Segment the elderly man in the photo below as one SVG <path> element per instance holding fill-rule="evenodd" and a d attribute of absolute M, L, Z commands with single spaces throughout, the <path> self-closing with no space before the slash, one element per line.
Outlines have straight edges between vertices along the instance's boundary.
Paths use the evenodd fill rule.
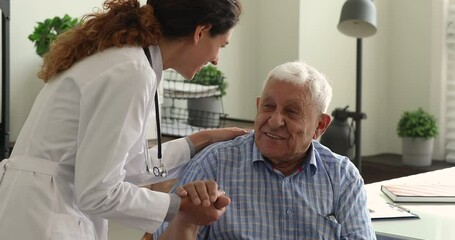
<path fill-rule="evenodd" d="M 316 140 L 324 133 L 331 121 L 331 117 L 326 112 L 332 96 L 332 89 L 324 76 L 311 66 L 301 62 L 289 62 L 276 67 L 269 73 L 261 94 L 256 100 L 257 112 L 253 132 L 230 141 L 214 144 L 203 150 L 190 162 L 177 183 L 190 189 L 196 186 L 191 181 L 204 180 L 215 180 L 231 199 L 231 203 L 223 217 L 209 226 L 193 227 L 187 225 L 181 226 L 180 230 L 197 231 L 197 239 L 271 239 L 376 239 L 369 215 L 363 180 L 358 171 L 348 158 L 334 153 Z M 188 239 L 195 238 L 189 234 Z"/>

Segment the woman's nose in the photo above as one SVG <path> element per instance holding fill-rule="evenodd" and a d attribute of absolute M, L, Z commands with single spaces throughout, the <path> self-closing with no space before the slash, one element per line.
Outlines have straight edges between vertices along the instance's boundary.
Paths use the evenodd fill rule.
<path fill-rule="evenodd" d="M 217 65 L 218 61 L 218 57 L 214 60 L 210 62 L 214 65 Z"/>

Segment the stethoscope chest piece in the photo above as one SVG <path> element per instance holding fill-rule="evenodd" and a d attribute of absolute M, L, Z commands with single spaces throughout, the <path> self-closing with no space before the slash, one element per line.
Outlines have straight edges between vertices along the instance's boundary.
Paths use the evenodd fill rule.
<path fill-rule="evenodd" d="M 161 163 L 160 166 L 154 166 L 153 168 L 153 172 L 156 177 L 166 177 L 167 175 L 167 171 L 165 165 Z"/>

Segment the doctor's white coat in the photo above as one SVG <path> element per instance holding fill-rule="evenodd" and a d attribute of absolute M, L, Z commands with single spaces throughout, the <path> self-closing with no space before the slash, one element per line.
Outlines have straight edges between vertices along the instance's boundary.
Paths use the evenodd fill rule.
<path fill-rule="evenodd" d="M 112 219 L 127 225 L 147 231 L 152 232 L 162 223 L 168 210 L 170 199 L 168 194 L 151 191 L 137 186 L 176 177 L 177 172 L 190 158 L 190 150 L 185 138 L 163 144 L 163 161 L 167 166 L 169 173 L 166 179 L 147 174 L 145 165 L 146 133 L 147 123 L 150 117 L 154 115 L 154 95 L 162 73 L 162 60 L 158 47 L 150 47 L 154 71 L 150 66 L 141 47 L 126 47 L 109 49 L 82 60 L 47 83 L 39 94 L 15 144 L 11 157 L 0 162 L 0 240 L 15 239 L 95 239 L 102 240 L 107 239 L 107 219 Z M 155 149 L 150 149 L 148 154 L 152 159 L 153 164 L 158 164 Z"/>

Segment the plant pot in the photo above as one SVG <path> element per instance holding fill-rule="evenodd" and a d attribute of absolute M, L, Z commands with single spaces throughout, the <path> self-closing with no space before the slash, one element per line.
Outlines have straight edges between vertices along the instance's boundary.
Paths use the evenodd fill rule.
<path fill-rule="evenodd" d="M 220 118 L 223 113 L 223 107 L 221 97 L 204 97 L 206 98 L 187 99 L 188 119 L 188 124 L 199 127 L 208 128 L 216 128 L 220 127 L 221 123 Z"/>
<path fill-rule="evenodd" d="M 402 154 L 402 158 L 403 164 L 413 166 L 430 166 L 432 162 L 432 158 L 433 146 L 434 138 L 427 138 L 429 139 L 421 138 L 417 138 L 403 137 L 402 143 L 403 143 L 402 149 L 403 153 Z"/>

